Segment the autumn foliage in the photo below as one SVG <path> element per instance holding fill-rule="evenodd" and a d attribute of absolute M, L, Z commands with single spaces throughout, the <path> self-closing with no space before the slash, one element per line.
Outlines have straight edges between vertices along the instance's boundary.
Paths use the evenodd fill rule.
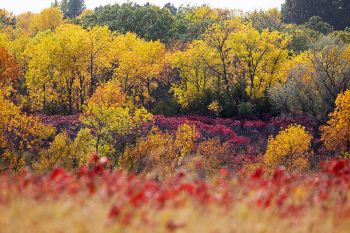
<path fill-rule="evenodd" d="M 21 167 L 25 166 L 27 151 L 36 152 L 45 145 L 45 139 L 47 139 L 53 135 L 54 131 L 52 127 L 42 124 L 40 119 L 22 113 L 20 109 L 0 93 L 0 120 L 2 123 L 0 126 L 0 169 L 13 169 L 17 172 Z"/>
<path fill-rule="evenodd" d="M 349 90 L 342 94 L 339 94 L 336 100 L 336 107 L 333 113 L 330 114 L 330 119 L 327 123 L 327 125 L 321 128 L 322 134 L 322 139 L 324 142 L 327 149 L 332 150 L 338 153 L 342 154 L 349 153 L 350 149 L 350 90 Z"/>
<path fill-rule="evenodd" d="M 338 232 L 347 232 L 349 203 L 345 195 L 350 186 L 348 177 L 350 169 L 349 160 L 333 160 L 322 164 L 322 169 L 313 176 L 289 174 L 284 169 L 276 169 L 271 177 L 264 177 L 264 170 L 258 170 L 251 176 L 244 174 L 233 176 L 226 170 L 221 170 L 213 181 L 205 181 L 187 176 L 183 173 L 177 173 L 161 182 L 148 178 L 131 175 L 118 171 L 111 172 L 105 169 L 108 161 L 104 158 L 99 159 L 95 156 L 90 159 L 88 165 L 80 168 L 78 172 L 73 174 L 59 167 L 46 175 L 38 176 L 24 171 L 12 177 L 5 175 L 0 176 L 2 191 L 0 195 L 0 224 L 4 232 L 10 232 L 15 229 L 29 229 L 36 231 L 43 228 L 47 229 L 77 232 L 84 228 L 86 232 L 112 232 L 120 230 L 134 232 L 153 232 L 157 230 L 167 232 L 178 230 L 196 232 L 205 227 L 205 233 L 215 229 L 226 230 L 259 231 L 278 232 L 282 229 L 286 232 L 311 232 L 318 232 L 325 228 Z M 41 218 L 43 213 L 56 216 L 43 222 Z M 14 226 L 9 219 L 16 214 L 16 220 L 22 224 Z M 204 220 L 215 219 L 219 213 L 221 219 L 207 224 Z M 291 224 L 302 220 L 303 224 Z M 94 211 L 93 216 L 89 211 L 92 207 Z M 259 219 L 259 225 L 255 224 Z"/>
<path fill-rule="evenodd" d="M 132 2 L 102 6 L 92 10 L 86 8 L 83 0 L 53 1 L 52 6 L 35 13 L 29 12 L 16 15 L 0 8 L 0 233 L 35 232 L 73 233 L 98 232 L 212 232 L 277 232 L 348 232 L 350 221 L 349 192 L 350 188 L 350 29 L 336 30 L 316 15 L 301 25 L 286 23 L 279 9 L 246 12 L 202 6 L 182 6 L 178 8 L 169 3 L 162 7 L 147 3 L 143 6 Z"/>
<path fill-rule="evenodd" d="M 287 167 L 292 170 L 303 169 L 307 168 L 309 159 L 311 155 L 310 148 L 312 137 L 305 129 L 305 128 L 299 125 L 291 125 L 286 129 L 280 132 L 275 138 L 271 137 L 268 142 L 267 148 L 264 160 L 268 165 L 274 166 L 283 165 Z"/>
<path fill-rule="evenodd" d="M 19 76 L 19 71 L 20 73 L 19 67 L 14 57 L 11 55 L 9 53 L 5 48 L 0 46 L 0 84 L 1 92 L 5 92 L 14 91 L 14 87 L 13 85 L 17 83 Z"/>

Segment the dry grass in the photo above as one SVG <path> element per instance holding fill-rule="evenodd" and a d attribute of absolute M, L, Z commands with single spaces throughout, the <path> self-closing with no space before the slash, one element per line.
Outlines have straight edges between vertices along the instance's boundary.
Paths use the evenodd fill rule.
<path fill-rule="evenodd" d="M 308 209 L 302 216 L 281 218 L 270 208 L 266 210 L 260 210 L 244 203 L 236 204 L 232 209 L 216 206 L 200 206 L 189 201 L 178 208 L 164 208 L 160 211 L 151 209 L 146 206 L 139 209 L 134 213 L 130 224 L 125 224 L 121 221 L 114 221 L 108 217 L 110 205 L 96 196 L 86 199 L 77 197 L 63 198 L 56 200 L 37 201 L 31 198 L 17 197 L 0 206 L 0 225 L 1 233 L 120 233 L 131 233 L 150 232 L 154 233 L 169 232 L 188 233 L 186 232 L 211 233 L 290 233 L 348 233 L 350 228 L 350 218 L 336 219 L 332 218 L 332 211 L 324 212 L 318 206 Z"/>

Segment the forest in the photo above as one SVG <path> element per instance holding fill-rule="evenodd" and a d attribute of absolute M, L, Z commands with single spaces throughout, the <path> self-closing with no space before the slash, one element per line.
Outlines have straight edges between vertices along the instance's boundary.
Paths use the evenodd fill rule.
<path fill-rule="evenodd" d="M 286 0 L 281 7 L 247 12 L 235 9 L 185 5 L 176 6 L 171 3 L 161 6 L 148 3 L 143 5 L 134 2 L 118 3 L 87 9 L 84 0 L 61 0 L 36 13 L 27 12 L 16 15 L 5 9 L 0 10 L 0 232 L 7 233 L 105 233 L 164 232 L 223 233 L 254 232 L 346 233 L 350 225 L 350 3 L 346 0 Z"/>

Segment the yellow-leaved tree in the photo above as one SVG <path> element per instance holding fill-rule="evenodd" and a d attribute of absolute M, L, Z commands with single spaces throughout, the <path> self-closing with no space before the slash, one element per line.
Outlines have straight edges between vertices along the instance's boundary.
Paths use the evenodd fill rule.
<path fill-rule="evenodd" d="M 107 156 L 112 156 L 114 152 L 114 145 L 118 139 L 131 133 L 138 129 L 144 123 L 153 119 L 152 114 L 148 113 L 146 109 L 135 107 L 127 98 L 116 81 L 110 81 L 98 87 L 95 93 L 88 101 L 81 116 L 81 120 L 87 127 L 91 129 L 95 140 L 95 149 L 97 153 Z"/>
<path fill-rule="evenodd" d="M 29 15 L 31 14 L 21 15 L 26 18 L 20 21 L 20 25 L 24 28 L 28 28 L 27 27 L 23 21 L 24 20 L 30 20 L 29 30 L 31 35 L 35 35 L 37 32 L 42 31 L 49 30 L 53 30 L 59 26 L 63 23 L 63 15 L 61 11 L 58 7 L 52 7 L 42 10 L 39 14 L 35 14 L 33 18 Z"/>
<path fill-rule="evenodd" d="M 236 72 L 234 72 L 236 78 L 240 83 L 244 83 L 246 93 L 247 93 L 250 98 L 254 99 L 268 96 L 268 91 L 277 83 L 282 83 L 286 81 L 286 63 L 289 57 L 287 47 L 290 41 L 289 35 L 276 31 L 271 32 L 267 30 L 262 31 L 261 33 L 250 25 L 249 25 L 243 30 L 241 30 L 234 34 L 233 39 L 230 41 L 233 52 L 234 65 Z"/>
<path fill-rule="evenodd" d="M 189 155 L 193 152 L 196 144 L 195 143 L 197 139 L 198 139 L 200 135 L 198 130 L 197 130 L 196 126 L 187 124 L 182 124 L 184 125 L 179 126 L 177 130 L 175 140 L 175 144 L 178 150 L 179 155 L 178 162 L 179 163 L 181 163 L 184 158 Z"/>
<path fill-rule="evenodd" d="M 106 27 L 101 27 L 98 26 L 88 29 L 87 38 L 87 54 L 88 58 L 84 73 L 88 73 L 89 85 L 89 96 L 92 96 L 97 87 L 100 82 L 105 81 L 109 77 L 105 77 L 113 68 L 115 66 L 113 58 L 113 37 L 111 31 Z"/>
<path fill-rule="evenodd" d="M 307 168 L 309 165 L 309 157 L 311 154 L 310 149 L 311 141 L 313 137 L 307 132 L 303 126 L 297 125 L 290 125 L 287 129 L 280 131 L 278 135 L 275 138 L 271 137 L 268 142 L 266 153 L 264 157 L 264 162 L 269 166 L 275 167 L 276 166 L 285 166 L 291 170 L 299 170 Z"/>
<path fill-rule="evenodd" d="M 115 77 L 119 82 L 124 92 L 131 96 L 134 102 L 145 106 L 149 105 L 155 101 L 151 93 L 158 87 L 162 77 L 161 74 L 166 63 L 165 45 L 158 41 L 147 41 L 136 36 L 136 34 L 128 33 L 124 35 L 117 36 L 114 43 L 115 59 L 117 66 L 115 73 Z"/>
<path fill-rule="evenodd" d="M 40 32 L 34 37 L 25 50 L 24 55 L 28 67 L 26 71 L 26 83 L 29 95 L 29 104 L 32 110 L 47 112 L 51 113 L 55 111 L 73 113 L 80 112 L 85 102 L 95 91 L 99 83 L 109 78 L 104 77 L 110 74 L 113 67 L 113 62 L 111 50 L 112 40 L 112 33 L 105 27 L 95 27 L 85 31 L 81 26 L 70 24 L 65 24 L 56 28 L 55 32 Z"/>
<path fill-rule="evenodd" d="M 13 33 L 16 37 L 24 36 L 22 35 L 33 37 L 39 32 L 43 32 L 44 31 L 49 30 L 53 31 L 59 26 L 63 24 L 63 15 L 61 11 L 58 7 L 51 7 L 44 9 L 38 13 L 26 12 L 16 16 L 16 24 Z"/>
<path fill-rule="evenodd" d="M 194 41 L 188 46 L 187 50 L 174 53 L 171 57 L 171 65 L 179 70 L 180 78 L 180 82 L 172 87 L 172 89 L 179 104 L 184 108 L 190 107 L 191 103 L 197 104 L 208 100 L 202 97 L 210 96 L 211 100 L 205 107 L 206 109 L 213 101 L 218 100 L 220 104 L 225 104 L 229 108 L 244 102 L 255 101 L 268 97 L 269 90 L 278 83 L 284 83 L 286 80 L 286 68 L 289 61 L 289 56 L 287 47 L 291 39 L 287 34 L 276 31 L 271 32 L 267 30 L 260 32 L 253 27 L 251 23 L 243 22 L 238 18 L 211 25 L 203 35 L 203 39 Z"/>
<path fill-rule="evenodd" d="M 333 113 L 330 114 L 330 119 L 325 126 L 321 127 L 322 136 L 322 140 L 324 143 L 327 149 L 334 151 L 340 154 L 349 154 L 350 150 L 350 90 L 347 90 L 345 93 L 339 94 L 336 100 L 336 107 Z"/>
<path fill-rule="evenodd" d="M 172 67 L 180 71 L 179 74 L 180 74 L 181 82 L 173 85 L 171 89 L 177 101 L 183 109 L 189 108 L 197 102 L 205 97 L 205 93 L 210 92 L 215 92 L 216 88 L 219 84 L 210 70 L 208 65 L 203 58 L 203 54 L 209 53 L 210 51 L 206 45 L 201 41 L 196 41 L 189 45 L 186 51 L 177 51 L 170 55 L 170 60 Z"/>
<path fill-rule="evenodd" d="M 39 33 L 31 40 L 23 54 L 27 64 L 27 68 L 25 80 L 28 91 L 28 95 L 27 102 L 31 109 L 35 111 L 42 111 L 52 105 L 56 104 L 62 97 L 56 90 L 60 86 L 57 80 L 57 76 L 54 53 L 57 49 L 58 45 L 54 38 L 53 33 L 49 32 Z"/>

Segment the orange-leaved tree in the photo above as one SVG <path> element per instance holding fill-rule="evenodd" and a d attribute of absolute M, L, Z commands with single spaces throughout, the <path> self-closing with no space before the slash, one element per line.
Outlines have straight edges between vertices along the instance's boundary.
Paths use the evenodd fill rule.
<path fill-rule="evenodd" d="M 345 154 L 350 152 L 350 90 L 348 90 L 342 94 L 339 94 L 336 100 L 336 107 L 333 113 L 330 114 L 330 119 L 325 126 L 321 127 L 322 136 L 322 140 L 328 150 L 331 150 L 341 154 Z"/>
<path fill-rule="evenodd" d="M 13 85 L 16 81 L 19 76 L 19 68 L 17 63 L 14 57 L 9 54 L 6 49 L 0 46 L 0 88 L 3 92 L 7 92 L 13 90 Z"/>

